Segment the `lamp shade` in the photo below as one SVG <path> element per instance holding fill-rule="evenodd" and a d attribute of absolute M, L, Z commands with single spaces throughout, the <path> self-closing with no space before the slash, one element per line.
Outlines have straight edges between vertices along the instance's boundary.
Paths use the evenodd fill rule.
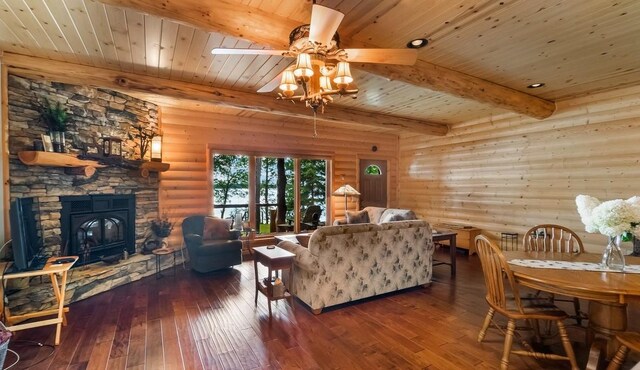
<path fill-rule="evenodd" d="M 310 55 L 306 53 L 300 53 L 297 57 L 297 62 L 294 71 L 294 75 L 303 79 L 307 80 L 314 74 L 312 67 Z"/>
<path fill-rule="evenodd" d="M 328 91 L 332 90 L 331 82 L 330 77 L 326 76 L 321 76 L 320 79 L 320 88 L 324 91 Z"/>
<path fill-rule="evenodd" d="M 333 81 L 338 85 L 339 88 L 346 88 L 349 83 L 353 82 L 353 79 L 351 75 L 349 63 L 347 62 L 338 62 L 336 69 L 336 76 Z"/>
<path fill-rule="evenodd" d="M 359 196 L 360 194 L 356 189 L 347 184 L 346 184 L 336 189 L 337 190 L 332 193 L 332 195 L 341 196 Z"/>
<path fill-rule="evenodd" d="M 279 88 L 283 91 L 284 95 L 288 97 L 293 96 L 294 91 L 298 88 L 295 77 L 294 72 L 290 70 L 285 70 L 282 75 L 281 82 Z"/>
<path fill-rule="evenodd" d="M 313 76 L 313 68 L 311 65 L 311 56 L 306 53 L 300 53 L 296 62 L 296 69 L 293 70 L 293 74 L 297 77 L 301 77 L 305 79 L 309 79 L 309 77 Z"/>
<path fill-rule="evenodd" d="M 152 138 L 151 143 L 151 160 L 154 161 L 161 162 L 162 160 L 162 136 L 158 135 Z"/>

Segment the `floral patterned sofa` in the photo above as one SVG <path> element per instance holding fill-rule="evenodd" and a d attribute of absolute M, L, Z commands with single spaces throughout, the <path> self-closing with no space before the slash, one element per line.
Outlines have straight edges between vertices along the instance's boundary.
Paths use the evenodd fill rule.
<path fill-rule="evenodd" d="M 312 234 L 307 248 L 289 241 L 282 241 L 277 245 L 296 254 L 294 280 L 290 288 L 293 294 L 311 307 L 315 314 L 319 314 L 323 308 L 360 299 L 415 286 L 429 284 L 432 276 L 432 257 L 434 249 L 430 225 L 425 220 L 412 220 L 373 224 L 372 223 L 322 227 Z"/>

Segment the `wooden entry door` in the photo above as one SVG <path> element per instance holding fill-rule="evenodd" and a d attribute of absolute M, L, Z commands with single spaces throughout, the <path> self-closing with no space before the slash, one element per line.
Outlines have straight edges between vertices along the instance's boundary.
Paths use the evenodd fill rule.
<path fill-rule="evenodd" d="M 363 208 L 367 206 L 387 207 L 387 181 L 388 177 L 387 172 L 387 161 L 383 160 L 361 159 L 359 163 L 360 179 L 360 207 Z"/>

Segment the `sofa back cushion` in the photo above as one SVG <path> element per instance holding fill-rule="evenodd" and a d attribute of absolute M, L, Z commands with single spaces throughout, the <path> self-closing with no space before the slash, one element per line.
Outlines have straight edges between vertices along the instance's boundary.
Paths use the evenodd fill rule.
<path fill-rule="evenodd" d="M 379 223 L 383 223 L 395 221 L 418 220 L 414 212 L 410 210 L 404 209 L 386 209 L 380 218 Z"/>
<path fill-rule="evenodd" d="M 230 230 L 231 220 L 217 218 L 211 217 L 205 217 L 204 223 L 203 238 L 205 240 L 230 240 Z"/>
<path fill-rule="evenodd" d="M 369 206 L 362 209 L 368 212 L 369 218 L 369 222 L 374 223 L 379 223 L 380 218 L 387 208 L 381 207 L 377 207 Z"/>
<path fill-rule="evenodd" d="M 364 210 L 360 211 L 355 211 L 357 212 L 348 211 L 346 212 L 346 216 L 347 224 L 358 224 L 367 223 L 369 222 L 369 218 L 368 213 Z"/>

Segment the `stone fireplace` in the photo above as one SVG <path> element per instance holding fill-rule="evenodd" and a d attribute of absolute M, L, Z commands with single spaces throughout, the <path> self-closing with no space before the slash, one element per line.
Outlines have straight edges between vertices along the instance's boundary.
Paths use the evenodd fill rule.
<path fill-rule="evenodd" d="M 63 251 L 62 255 L 72 255 L 81 256 L 75 266 L 79 266 L 99 261 L 104 257 L 124 254 L 125 249 L 128 255 L 135 254 L 135 195 L 92 195 L 90 196 L 64 196 L 60 198 L 62 204 L 61 221 L 61 232 Z"/>
<path fill-rule="evenodd" d="M 8 108 L 9 188 L 11 199 L 19 197 L 33 197 L 38 209 L 38 226 L 45 256 L 72 255 L 81 256 L 79 263 L 88 265 L 72 269 L 69 279 L 67 295 L 70 301 L 76 301 L 154 273 L 156 260 L 140 253 L 144 241 L 148 234 L 150 220 L 158 217 L 159 175 L 153 172 L 147 179 L 140 176 L 140 172 L 116 164 L 97 169 L 95 175 L 88 177 L 53 166 L 26 165 L 19 160 L 18 152 L 33 150 L 34 141 L 47 133 L 47 128 L 40 118 L 38 103 L 46 99 L 52 102 L 60 102 L 68 109 L 70 118 L 66 134 L 66 153 L 78 155 L 86 154 L 101 155 L 102 137 L 114 137 L 122 139 L 122 152 L 125 159 L 139 159 L 139 143 L 129 135 L 140 125 L 155 132 L 159 130 L 157 105 L 115 91 L 32 79 L 8 75 Z M 29 287 L 21 290 L 9 297 L 9 308 L 16 313 L 47 306 L 53 299 L 50 294 L 50 283 L 32 280 Z M 125 249 L 131 257 L 114 265 L 99 262 L 102 256 L 122 254 Z M 89 250 L 85 261 L 82 256 L 85 250 Z"/>

